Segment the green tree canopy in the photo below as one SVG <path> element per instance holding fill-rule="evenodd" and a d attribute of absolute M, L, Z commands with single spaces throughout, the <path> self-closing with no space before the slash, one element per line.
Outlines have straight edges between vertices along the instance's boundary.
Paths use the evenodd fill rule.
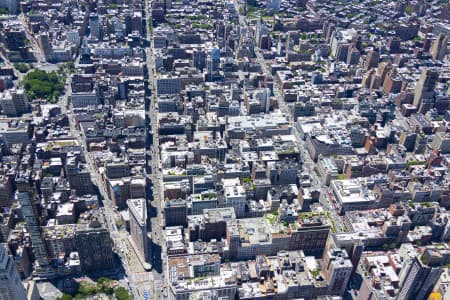
<path fill-rule="evenodd" d="M 47 100 L 51 102 L 56 102 L 58 98 L 64 91 L 64 84 L 62 83 L 60 78 L 55 71 L 49 72 L 48 73 L 42 70 L 33 70 L 24 77 L 23 84 L 27 94 L 27 97 L 31 100 L 39 99 L 43 99 Z"/>
<path fill-rule="evenodd" d="M 132 297 L 125 288 L 121 287 L 119 287 L 115 289 L 114 294 L 115 295 L 117 299 L 122 300 L 131 300 L 132 298 Z"/>

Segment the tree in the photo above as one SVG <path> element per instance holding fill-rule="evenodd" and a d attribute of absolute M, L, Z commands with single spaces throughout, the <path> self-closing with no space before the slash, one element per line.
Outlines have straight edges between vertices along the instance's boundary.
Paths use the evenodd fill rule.
<path fill-rule="evenodd" d="M 75 71 L 75 66 L 73 61 L 68 61 L 70 62 L 67 62 L 65 66 L 68 70 L 68 71 L 72 73 L 73 72 Z"/>
<path fill-rule="evenodd" d="M 102 292 L 109 295 L 113 294 L 114 290 L 113 291 L 112 285 L 113 281 L 110 279 L 103 277 L 102 277 L 98 279 L 97 284 L 97 290 L 100 292 Z"/>
<path fill-rule="evenodd" d="M 411 15 L 414 11 L 415 13 L 415 10 L 413 6 L 412 5 L 408 5 L 405 10 L 406 14 Z"/>
<path fill-rule="evenodd" d="M 114 293 L 115 297 L 119 300 L 131 300 L 132 298 L 132 297 L 125 288 L 121 287 L 119 287 L 115 289 Z"/>
<path fill-rule="evenodd" d="M 97 290 L 96 285 L 88 283 L 81 283 L 79 288 L 77 292 L 83 295 L 91 295 L 96 294 Z"/>
<path fill-rule="evenodd" d="M 48 73 L 42 70 L 33 70 L 26 75 L 25 76 L 23 82 L 22 82 L 27 94 L 28 98 L 32 100 L 39 99 L 45 99 L 51 102 L 57 100 L 59 96 L 63 93 L 64 89 L 64 84 L 60 80 L 56 72 L 54 71 Z"/>
<path fill-rule="evenodd" d="M 28 64 L 22 63 L 15 63 L 13 67 L 21 73 L 25 73 L 29 71 L 30 70 L 30 66 Z"/>
<path fill-rule="evenodd" d="M 69 294 L 64 293 L 62 296 L 57 298 L 57 300 L 72 300 L 73 298 L 73 296 Z"/>

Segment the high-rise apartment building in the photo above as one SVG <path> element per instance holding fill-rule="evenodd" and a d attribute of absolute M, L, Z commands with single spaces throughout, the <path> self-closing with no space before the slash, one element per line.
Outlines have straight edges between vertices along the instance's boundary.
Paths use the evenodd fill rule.
<path fill-rule="evenodd" d="M 434 99 L 435 87 L 439 77 L 438 71 L 430 69 L 424 69 L 421 74 L 421 76 L 417 84 L 415 89 L 414 96 L 413 105 L 416 106 L 419 112 L 424 113 L 433 107 Z"/>
<path fill-rule="evenodd" d="M 442 255 L 431 250 L 426 250 L 426 252 L 420 256 L 409 257 L 405 258 L 402 269 L 399 275 L 400 279 L 400 290 L 397 299 L 414 300 L 412 299 L 422 300 L 426 299 L 443 271 L 443 270 L 439 265 L 439 263 L 434 262 L 433 255 L 438 255 L 438 261 L 442 259 Z"/>
<path fill-rule="evenodd" d="M 89 23 L 90 33 L 91 37 L 94 37 L 98 39 L 100 38 L 100 26 L 99 17 L 97 14 L 93 13 L 91 13 L 89 19 Z"/>
<path fill-rule="evenodd" d="M 379 62 L 380 56 L 379 52 L 372 50 L 367 56 L 365 63 L 365 69 L 368 70 L 372 68 L 376 68 L 377 67 Z"/>
<path fill-rule="evenodd" d="M 23 300 L 27 299 L 26 292 L 21 281 L 18 273 L 12 258 L 7 252 L 7 251 L 3 245 L 0 245 L 0 300 Z"/>
<path fill-rule="evenodd" d="M 442 34 L 439 34 L 436 40 L 433 42 L 431 50 L 431 54 L 433 58 L 434 59 L 438 60 L 442 60 L 446 54 L 449 37 Z"/>

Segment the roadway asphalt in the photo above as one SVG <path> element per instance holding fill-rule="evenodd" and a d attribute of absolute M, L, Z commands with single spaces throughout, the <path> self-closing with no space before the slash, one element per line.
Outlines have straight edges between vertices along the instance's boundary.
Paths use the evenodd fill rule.
<path fill-rule="evenodd" d="M 146 59 L 149 87 L 153 95 L 148 95 L 149 111 L 147 113 L 149 125 L 153 134 L 153 142 L 149 150 L 150 156 L 151 174 L 147 174 L 152 183 L 153 199 L 149 203 L 149 211 L 152 240 L 152 247 L 153 269 L 152 273 L 153 285 L 153 299 L 165 299 L 167 294 L 167 285 L 165 281 L 165 268 L 167 260 L 165 239 L 163 227 L 164 221 L 162 210 L 163 203 L 162 190 L 162 179 L 160 170 L 159 135 L 159 129 L 157 104 L 153 97 L 156 90 L 155 83 L 155 70 L 152 33 L 148 30 L 149 24 L 146 25 L 146 34 L 147 40 L 151 46 L 146 48 Z M 151 12 L 151 0 L 144 0 L 144 11 L 147 21 Z"/>

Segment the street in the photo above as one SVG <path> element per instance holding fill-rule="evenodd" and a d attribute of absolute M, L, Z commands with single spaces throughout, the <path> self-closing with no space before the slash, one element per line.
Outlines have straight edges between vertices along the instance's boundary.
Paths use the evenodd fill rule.
<path fill-rule="evenodd" d="M 145 27 L 147 40 L 151 45 L 145 49 L 149 85 L 152 95 L 147 95 L 148 110 L 146 113 L 147 125 L 153 134 L 153 142 L 150 146 L 150 149 L 146 149 L 147 155 L 150 154 L 150 162 L 151 172 L 147 175 L 152 184 L 153 200 L 148 202 L 149 209 L 150 225 L 152 237 L 152 243 L 153 271 L 152 269 L 153 295 L 153 299 L 165 299 L 164 295 L 167 295 L 165 280 L 166 247 L 163 227 L 160 225 L 164 223 L 162 211 L 162 184 L 160 168 L 159 145 L 159 135 L 158 112 L 156 108 L 157 102 L 152 98 L 155 92 L 155 69 L 152 32 L 149 29 L 149 24 Z M 151 0 L 144 0 L 144 12 L 146 16 L 147 21 L 151 12 Z"/>

